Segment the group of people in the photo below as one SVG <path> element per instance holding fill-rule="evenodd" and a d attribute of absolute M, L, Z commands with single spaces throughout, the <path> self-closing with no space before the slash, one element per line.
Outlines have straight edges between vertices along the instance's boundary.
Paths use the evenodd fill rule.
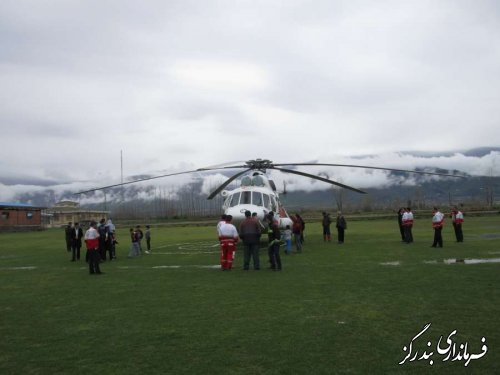
<path fill-rule="evenodd" d="M 291 254 L 292 238 L 294 235 L 297 252 L 302 252 L 303 235 L 305 224 L 304 220 L 297 214 L 292 217 L 292 229 L 288 225 L 282 234 L 279 227 L 279 217 L 270 211 L 265 217 L 267 226 L 261 223 L 256 215 L 247 210 L 245 213 L 245 218 L 240 224 L 238 230 L 232 223 L 232 215 L 222 215 L 221 219 L 217 225 L 217 232 L 219 239 L 221 251 L 220 258 L 221 270 L 227 271 L 232 269 L 237 242 L 241 239 L 244 247 L 243 264 L 243 270 L 249 270 L 250 266 L 250 261 L 253 261 L 253 266 L 254 270 L 260 270 L 261 266 L 260 263 L 259 246 L 260 240 L 265 228 L 267 228 L 268 242 L 268 252 L 270 267 L 271 270 L 278 271 L 282 271 L 282 263 L 280 253 L 280 246 L 286 245 L 285 254 Z"/>
<path fill-rule="evenodd" d="M 336 226 L 338 238 L 338 244 L 344 244 L 345 231 L 347 228 L 347 224 L 344 216 L 340 210 L 337 214 L 336 222 Z M 323 238 L 325 242 L 331 242 L 331 233 L 330 226 L 333 221 L 331 218 L 329 213 L 322 212 L 322 220 L 323 234 Z"/>
<path fill-rule="evenodd" d="M 414 217 L 410 207 L 400 208 L 398 212 L 398 222 L 402 241 L 409 244 L 409 243 L 413 242 L 413 238 L 412 229 L 414 221 Z M 440 211 L 438 207 L 433 207 L 432 226 L 434 233 L 434 238 L 431 247 L 443 247 L 442 228 L 443 230 L 445 214 Z M 457 243 L 458 242 L 463 242 L 464 238 L 463 235 L 462 224 L 464 221 L 464 214 L 455 206 L 451 211 L 450 215 Z"/>
<path fill-rule="evenodd" d="M 118 244 L 115 234 L 115 227 L 110 218 L 106 221 L 103 217 L 98 225 L 96 221 L 91 221 L 88 229 L 84 233 L 78 222 L 73 223 L 69 222 L 65 229 L 65 236 L 68 253 L 70 250 L 72 255 L 71 262 L 80 260 L 82 242 L 82 238 L 86 246 L 86 254 L 85 259 L 89 266 L 89 274 L 102 274 L 99 264 L 105 261 L 108 253 L 109 255 L 109 260 L 116 259 L 116 244 Z"/>
<path fill-rule="evenodd" d="M 67 251 L 72 253 L 71 262 L 80 260 L 82 242 L 85 242 L 86 248 L 86 261 L 89 265 L 89 274 L 102 274 L 99 264 L 105 261 L 109 255 L 109 261 L 116 259 L 116 246 L 117 244 L 115 226 L 110 218 L 106 221 L 103 217 L 98 223 L 92 219 L 85 234 L 78 222 L 73 223 L 69 222 L 65 229 L 65 235 Z M 140 225 L 130 229 L 132 244 L 131 248 L 129 252 L 129 257 L 141 255 L 142 251 L 141 239 L 146 238 L 147 254 L 151 254 L 151 239 L 150 226 L 146 225 L 146 233 L 142 232 Z"/>
<path fill-rule="evenodd" d="M 150 226 L 146 224 L 146 229 L 145 234 L 142 230 L 140 225 L 138 225 L 134 228 L 130 228 L 129 231 L 131 242 L 131 246 L 128 255 L 129 258 L 140 256 L 143 252 L 142 244 L 142 240 L 145 239 L 146 241 L 146 249 L 144 252 L 147 254 L 151 254 L 151 235 Z"/>
<path fill-rule="evenodd" d="M 97 249 L 99 256 L 102 261 L 106 261 L 106 254 L 109 254 L 109 260 L 116 259 L 115 245 L 118 243 L 115 236 L 115 227 L 110 218 L 106 221 L 103 217 L 100 221 L 98 226 L 96 221 L 91 221 L 89 227 L 85 233 L 78 222 L 73 223 L 69 222 L 65 228 L 65 235 L 67 251 L 71 253 L 71 260 L 72 262 L 80 260 L 82 244 L 82 239 L 86 241 L 86 233 L 93 227 L 96 229 L 99 235 L 99 239 Z M 89 262 L 89 249 L 87 245 L 86 261 Z"/>

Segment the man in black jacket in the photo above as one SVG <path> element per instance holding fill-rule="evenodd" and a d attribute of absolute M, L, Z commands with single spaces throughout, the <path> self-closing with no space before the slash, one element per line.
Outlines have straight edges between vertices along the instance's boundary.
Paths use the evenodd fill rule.
<path fill-rule="evenodd" d="M 339 244 L 343 244 L 344 242 L 344 233 L 347 228 L 346 220 L 345 219 L 341 212 L 339 210 L 337 217 L 336 223 L 336 227 L 338 232 L 338 242 Z"/>
<path fill-rule="evenodd" d="M 79 223 L 75 222 L 74 224 L 74 228 L 71 229 L 70 236 L 71 240 L 72 260 L 70 261 L 80 260 L 80 252 L 82 244 L 83 232 L 82 228 L 80 228 Z"/>

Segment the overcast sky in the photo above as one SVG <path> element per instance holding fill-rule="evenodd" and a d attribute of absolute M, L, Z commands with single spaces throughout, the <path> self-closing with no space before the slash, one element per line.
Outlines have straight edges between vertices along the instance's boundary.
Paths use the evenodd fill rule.
<path fill-rule="evenodd" d="M 425 0 L 405 1 L 295 1 L 249 0 L 207 1 L 45 0 L 1 0 L 0 5 L 0 201 L 8 199 L 11 185 L 62 185 L 83 182 L 89 186 L 120 181 L 120 154 L 123 150 L 123 175 L 187 170 L 232 161 L 265 158 L 281 163 L 317 160 L 326 163 L 353 163 L 352 156 L 384 155 L 374 159 L 359 159 L 359 163 L 411 169 L 419 166 L 417 161 L 393 153 L 401 151 L 453 151 L 500 144 L 500 3 L 496 1 Z M 455 157 L 433 160 L 443 168 L 458 160 L 461 164 L 495 166 L 495 160 Z"/>

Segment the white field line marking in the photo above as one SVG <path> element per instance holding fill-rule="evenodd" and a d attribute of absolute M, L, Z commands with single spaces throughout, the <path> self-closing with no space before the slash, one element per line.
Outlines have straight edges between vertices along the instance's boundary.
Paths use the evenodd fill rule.
<path fill-rule="evenodd" d="M 212 254 L 219 253 L 219 251 L 195 251 L 197 252 L 192 251 L 190 252 L 153 252 L 150 254 L 147 255 L 187 255 L 206 254 Z"/>
<path fill-rule="evenodd" d="M 32 266 L 21 266 L 17 267 L 4 267 L 0 268 L 0 270 L 33 270 L 37 268 L 38 267 Z"/>
<path fill-rule="evenodd" d="M 393 266 L 400 266 L 401 264 L 401 262 L 399 261 L 394 261 L 392 262 L 386 262 L 380 263 L 380 265 Z"/>
<path fill-rule="evenodd" d="M 500 258 L 484 258 L 480 259 L 445 259 L 443 260 L 445 264 L 455 264 L 459 263 L 470 264 L 494 263 L 500 263 Z"/>
<path fill-rule="evenodd" d="M 438 261 L 436 260 L 425 261 L 424 259 L 423 263 L 426 264 L 438 264 Z"/>

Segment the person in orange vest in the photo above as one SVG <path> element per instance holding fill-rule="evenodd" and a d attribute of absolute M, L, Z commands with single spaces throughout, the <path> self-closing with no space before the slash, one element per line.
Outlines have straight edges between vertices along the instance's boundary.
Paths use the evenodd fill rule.
<path fill-rule="evenodd" d="M 232 215 L 226 215 L 225 222 L 218 227 L 218 231 L 221 250 L 221 258 L 220 256 L 221 270 L 224 271 L 228 271 L 232 269 L 234 259 L 234 255 L 236 250 L 236 244 L 239 238 L 237 230 L 235 226 L 231 223 L 232 219 Z"/>
<path fill-rule="evenodd" d="M 458 210 L 459 209 L 455 206 L 452 211 L 451 216 L 457 243 L 458 242 L 463 242 L 463 237 L 462 224 L 464 220 L 464 217 L 462 212 Z"/>
<path fill-rule="evenodd" d="M 434 230 L 434 239 L 433 243 L 431 247 L 443 247 L 442 230 L 444 223 L 444 214 L 441 213 L 437 207 L 434 207 L 433 211 L 432 226 Z"/>
<path fill-rule="evenodd" d="M 85 234 L 84 239 L 87 249 L 89 256 L 89 274 L 102 274 L 99 265 L 101 258 L 99 251 L 99 238 L 100 236 L 96 228 L 97 223 L 94 221 L 92 221 L 89 228 Z"/>

